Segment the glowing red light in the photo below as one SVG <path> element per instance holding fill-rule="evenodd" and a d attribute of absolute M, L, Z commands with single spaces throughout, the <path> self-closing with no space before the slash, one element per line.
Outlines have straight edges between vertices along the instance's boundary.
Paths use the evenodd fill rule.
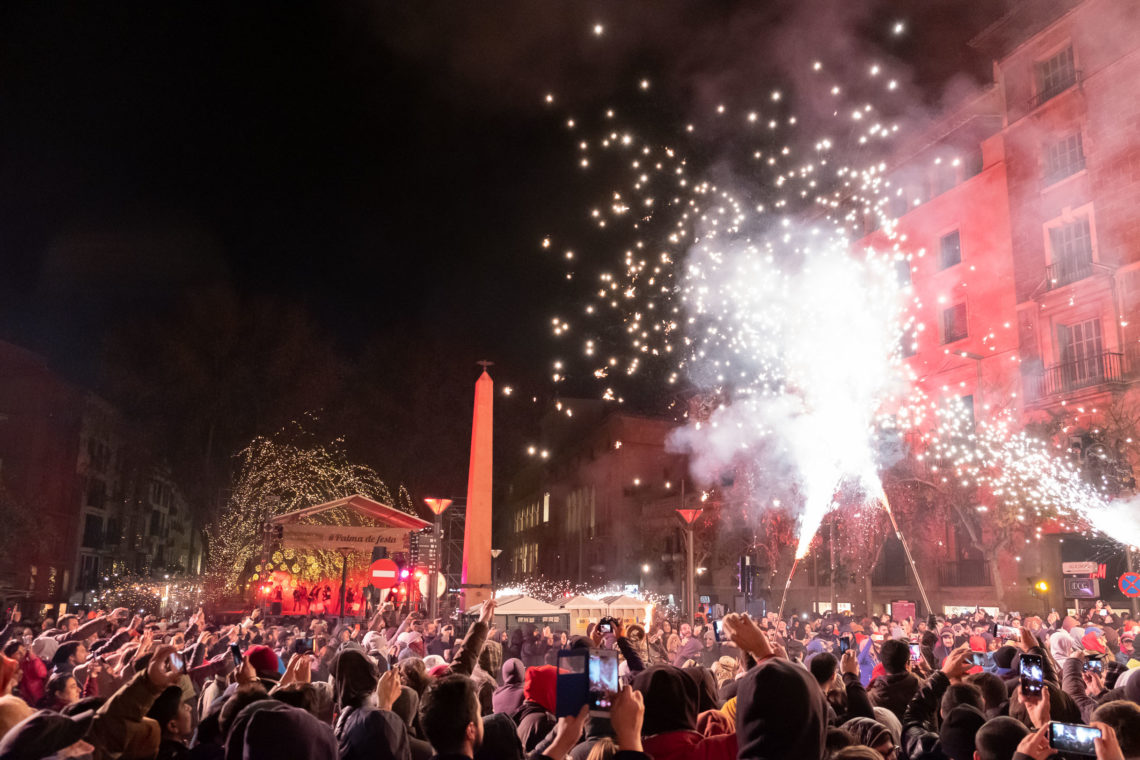
<path fill-rule="evenodd" d="M 409 570 L 403 568 L 400 572 L 400 578 L 402 579 L 406 579 L 410 576 Z"/>

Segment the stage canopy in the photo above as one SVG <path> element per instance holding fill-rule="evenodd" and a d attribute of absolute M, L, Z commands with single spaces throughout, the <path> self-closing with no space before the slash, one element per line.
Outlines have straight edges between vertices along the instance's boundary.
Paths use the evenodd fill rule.
<path fill-rule="evenodd" d="M 408 551 L 408 535 L 431 526 L 429 522 L 359 494 L 355 494 L 273 517 L 268 523 L 280 529 L 280 538 L 273 537 L 268 562 L 264 567 L 259 564 L 255 577 L 262 597 L 274 614 L 341 614 L 342 593 L 345 611 L 352 616 L 364 614 L 365 589 L 370 583 L 367 571 L 369 558 L 374 547 L 387 547 L 390 556 Z M 312 557 L 323 551 L 346 555 L 347 562 L 336 560 L 342 572 L 314 578 L 311 573 L 302 578 L 298 573 L 304 556 Z M 329 524 L 329 522 L 361 522 L 353 514 L 375 525 Z M 334 511 L 341 517 L 330 520 L 321 516 Z"/>
<path fill-rule="evenodd" d="M 430 523 L 387 505 L 382 504 L 362 495 L 357 494 L 280 515 L 271 519 L 271 523 L 282 527 L 281 546 L 299 549 L 348 550 L 370 551 L 375 546 L 385 546 L 392 552 L 403 551 L 406 547 L 408 533 L 430 527 Z M 347 510 L 376 521 L 377 526 L 357 526 L 314 524 L 311 519 L 331 510 Z"/>

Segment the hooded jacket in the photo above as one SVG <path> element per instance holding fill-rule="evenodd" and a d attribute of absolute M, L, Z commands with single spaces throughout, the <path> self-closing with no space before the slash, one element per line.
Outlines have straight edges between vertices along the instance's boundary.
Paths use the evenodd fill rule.
<path fill-rule="evenodd" d="M 709 669 L 698 666 L 683 669 L 685 674 L 694 680 L 697 687 L 697 706 L 698 714 L 711 710 L 718 710 L 721 704 L 713 675 Z"/>
<path fill-rule="evenodd" d="M 640 672 L 634 680 L 633 688 L 642 694 L 645 704 L 645 718 L 642 728 L 644 752 L 657 760 L 681 760 L 689 758 L 714 758 L 718 760 L 731 760 L 736 757 L 736 733 L 706 738 L 697 731 L 698 704 L 699 696 L 696 680 L 678 668 L 661 664 Z"/>
<path fill-rule="evenodd" d="M 227 739 L 226 748 L 226 760 L 274 760 L 285 757 L 303 757 L 315 760 L 337 760 L 337 746 L 329 727 L 304 710 L 273 700 L 267 699 L 255 702 L 242 710 L 238 715 Z"/>
<path fill-rule="evenodd" d="M 815 680 L 806 669 L 781 658 L 769 658 L 752 669 L 741 680 L 738 695 L 736 726 L 740 760 L 774 760 L 792 757 L 803 760 L 821 760 L 826 752 L 827 706 L 825 697 Z"/>
<path fill-rule="evenodd" d="M 492 700 L 494 712 L 499 713 L 514 714 L 519 710 L 524 700 L 524 682 L 526 670 L 521 660 L 512 658 L 504 662 L 501 669 L 503 684 L 495 689 Z"/>
<path fill-rule="evenodd" d="M 379 679 L 379 671 L 373 660 L 355 648 L 342 650 L 333 661 L 334 695 L 339 714 L 334 727 L 334 733 L 338 747 L 340 760 L 410 760 L 410 751 L 405 724 L 398 716 L 387 710 L 380 710 L 371 704 Z"/>
<path fill-rule="evenodd" d="M 553 714 L 556 707 L 556 696 L 557 668 L 553 666 L 540 666 L 526 669 L 523 693 L 525 700 L 516 716 L 517 734 L 524 747 L 525 752 L 530 753 L 555 725 L 556 720 Z"/>

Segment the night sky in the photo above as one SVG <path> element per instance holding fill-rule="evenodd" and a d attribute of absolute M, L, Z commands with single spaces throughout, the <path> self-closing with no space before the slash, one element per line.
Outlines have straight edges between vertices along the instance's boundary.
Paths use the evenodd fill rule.
<path fill-rule="evenodd" d="M 989 69 L 965 45 L 997 12 L 1000 4 L 939 0 L 878 2 L 722 0 L 587 2 L 551 0 L 448 2 L 261 3 L 5 3 L 0 15 L 0 336 L 43 353 L 67 376 L 98 388 L 106 337 L 127 325 L 158 319 L 180 300 L 210 287 L 297 303 L 309 313 L 340 354 L 353 358 L 393 336 L 455 348 L 429 360 L 473 381 L 475 358 L 495 359 L 497 376 L 538 392 L 548 374 L 550 314 L 574 295 L 538 244 L 546 234 L 573 235 L 585 220 L 583 198 L 592 190 L 574 163 L 573 142 L 542 98 L 548 90 L 583 114 L 623 100 L 643 75 L 654 80 L 653 109 L 681 120 L 724 98 L 742 100 L 753 90 L 786 81 L 806 57 L 822 53 L 840 61 L 866 51 L 905 64 L 922 108 L 931 107 L 946 89 L 982 80 Z M 886 31 L 895 19 L 905 20 L 908 33 L 892 40 Z M 584 231 L 577 244 L 589 248 L 602 242 Z M 391 368 L 397 373 L 407 357 L 394 353 Z"/>

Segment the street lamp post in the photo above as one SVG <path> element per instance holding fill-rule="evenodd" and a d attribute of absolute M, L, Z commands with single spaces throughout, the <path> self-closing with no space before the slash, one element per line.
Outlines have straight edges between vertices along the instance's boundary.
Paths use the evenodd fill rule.
<path fill-rule="evenodd" d="M 495 599 L 496 571 L 496 561 L 501 554 L 503 550 L 501 549 L 491 549 L 491 599 Z"/>
<path fill-rule="evenodd" d="M 695 622 L 695 579 L 694 556 L 694 526 L 695 522 L 703 511 L 702 507 L 693 509 L 675 509 L 684 523 L 687 542 L 687 562 L 685 596 L 685 613 L 690 623 Z"/>
<path fill-rule="evenodd" d="M 639 589 L 644 595 L 645 577 L 650 571 L 652 569 L 648 563 L 643 563 L 640 568 L 641 572 L 639 580 Z"/>
<path fill-rule="evenodd" d="M 437 547 L 432 560 L 428 582 L 428 619 L 434 621 L 438 616 L 438 599 L 439 567 L 442 544 L 441 536 L 442 532 L 442 514 L 452 503 L 452 499 L 432 498 L 425 498 L 425 502 L 434 514 L 433 537 L 433 544 Z"/>

